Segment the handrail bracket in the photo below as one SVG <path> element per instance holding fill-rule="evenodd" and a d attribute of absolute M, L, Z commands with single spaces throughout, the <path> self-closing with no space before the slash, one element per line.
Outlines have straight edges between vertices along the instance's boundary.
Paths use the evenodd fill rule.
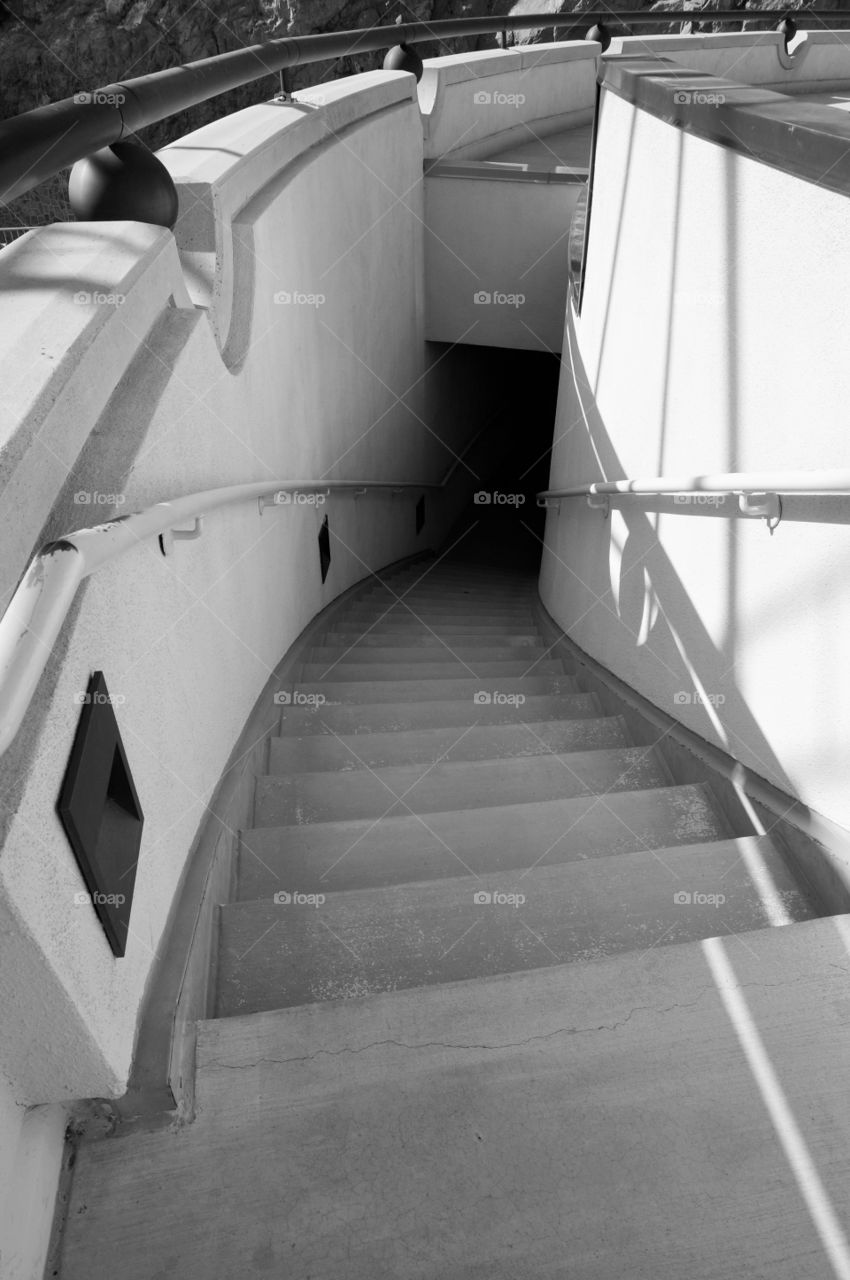
<path fill-rule="evenodd" d="M 745 517 L 765 519 L 768 528 L 771 536 L 782 520 L 782 504 L 780 496 L 774 492 L 739 492 L 738 497 L 739 510 Z"/>
<path fill-rule="evenodd" d="M 159 535 L 159 541 L 162 554 L 167 557 L 173 553 L 173 543 L 178 540 L 194 540 L 202 536 L 204 529 L 203 523 L 204 519 L 203 515 L 198 515 L 194 520 L 192 527 L 186 530 L 176 529 L 169 529 L 162 531 Z"/>

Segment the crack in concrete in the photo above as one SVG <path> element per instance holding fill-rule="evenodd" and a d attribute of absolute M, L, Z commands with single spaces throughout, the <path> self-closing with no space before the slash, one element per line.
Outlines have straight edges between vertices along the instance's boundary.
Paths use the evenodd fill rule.
<path fill-rule="evenodd" d="M 320 1057 L 335 1057 L 350 1054 L 360 1054 L 376 1048 L 393 1046 L 403 1049 L 416 1050 L 432 1048 L 443 1048 L 449 1050 L 482 1050 L 495 1052 L 507 1049 L 524 1047 L 537 1042 L 544 1042 L 561 1036 L 585 1034 L 602 1031 L 614 1031 L 627 1024 L 636 1013 L 645 1012 L 663 1014 L 679 1009 L 691 1008 L 698 1004 L 707 992 L 717 993 L 716 987 L 712 984 L 703 987 L 693 1001 L 675 1003 L 660 1008 L 652 1005 L 638 1006 L 629 1011 L 627 1016 L 614 1022 L 582 1027 L 564 1027 L 542 1034 L 532 1035 L 521 1040 L 491 1044 L 475 1042 L 463 1043 L 436 1041 L 409 1043 L 390 1038 L 376 1041 L 358 1047 L 348 1046 L 336 1050 L 320 1049 L 310 1054 L 287 1057 L 261 1057 L 246 1063 L 229 1063 L 213 1058 L 199 1067 L 199 1073 L 211 1068 L 220 1068 L 226 1070 L 244 1070 L 264 1064 L 287 1065 L 313 1061 Z M 740 989 L 771 989 L 815 981 L 824 975 L 819 974 L 773 983 L 744 983 Z M 846 967 L 830 963 L 835 966 L 846 972 Z"/>

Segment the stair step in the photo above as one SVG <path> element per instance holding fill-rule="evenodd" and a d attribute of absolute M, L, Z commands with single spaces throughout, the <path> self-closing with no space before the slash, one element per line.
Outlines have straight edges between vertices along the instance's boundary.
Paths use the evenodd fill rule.
<path fill-rule="evenodd" d="M 377 628 L 363 635 L 355 631 L 344 632 L 335 630 L 322 636 L 322 646 L 326 648 L 346 647 L 353 654 L 375 649 L 388 651 L 394 649 L 408 650 L 410 654 L 419 653 L 425 648 L 436 653 L 448 652 L 446 641 L 439 636 L 422 629 L 409 638 L 406 634 L 380 633 Z M 461 633 L 450 636 L 451 650 L 463 654 L 465 650 L 483 654 L 495 650 L 499 652 L 521 649 L 525 657 L 525 650 L 531 650 L 534 656 L 545 654 L 549 651 L 537 634 L 507 634 L 504 638 L 486 633 L 478 635 L 467 633 Z"/>
<path fill-rule="evenodd" d="M 379 638 L 382 644 L 396 638 L 407 645 L 418 643 L 419 638 L 429 637 L 436 642 L 464 637 L 473 642 L 486 638 L 499 644 L 508 644 L 518 638 L 539 645 L 544 643 L 540 632 L 532 625 L 481 624 L 473 622 L 432 625 L 411 617 L 406 621 L 385 621 L 375 625 L 349 624 L 342 618 L 335 627 L 335 633 L 344 639 Z"/>
<path fill-rule="evenodd" d="M 602 713 L 597 696 L 588 692 L 556 695 L 529 695 L 521 705 L 499 701 L 471 706 L 468 699 L 458 701 L 451 699 L 389 703 L 323 705 L 319 707 L 290 706 L 283 709 L 280 728 L 281 736 L 336 733 L 353 734 L 476 725 L 507 724 L 547 719 L 568 719 L 583 715 L 598 716 Z"/>
<path fill-rule="evenodd" d="M 271 900 L 234 903 L 221 908 L 217 1016 L 226 1017 L 303 1004 L 600 959 L 624 951 L 639 951 L 765 927 L 770 920 L 735 841 L 702 847 L 698 858 L 691 847 L 648 851 L 530 870 L 511 877 L 503 873 L 331 894 L 319 905 L 284 904 Z M 792 919 L 812 919 L 813 909 L 800 893 L 769 837 L 759 841 L 760 855 Z M 686 904 L 675 899 L 684 893 L 692 897 Z"/>
<path fill-rule="evenodd" d="M 550 658 L 540 659 L 531 658 L 488 660 L 480 659 L 431 662 L 425 659 L 389 661 L 371 663 L 342 661 L 339 653 L 329 661 L 303 663 L 301 679 L 310 682 L 323 682 L 327 679 L 337 682 L 366 681 L 396 681 L 474 677 L 479 680 L 529 676 L 558 675 L 565 673 L 563 660 Z"/>
<path fill-rule="evenodd" d="M 508 662 L 522 660 L 536 663 L 538 672 L 540 662 L 551 660 L 549 650 L 542 646 L 516 645 L 497 646 L 445 644 L 440 642 L 427 646 L 427 651 L 423 652 L 423 646 L 360 646 L 342 643 L 317 646 L 308 651 L 307 660 L 310 664 L 328 664 L 343 659 L 346 663 L 381 664 L 423 661 L 427 663 L 478 662 Z"/>
<path fill-rule="evenodd" d="M 483 607 L 522 606 L 529 609 L 540 598 L 536 592 L 528 591 L 520 592 L 514 589 L 483 592 L 472 586 L 465 589 L 448 589 L 444 587 L 410 588 L 394 585 L 389 588 L 367 592 L 357 597 L 357 604 L 366 603 L 380 605 L 402 600 L 406 603 L 447 604 L 462 606 Z"/>
<path fill-rule="evenodd" d="M 625 790 L 651 789 L 670 783 L 669 774 L 657 749 L 644 746 L 573 752 L 556 755 L 390 767 L 330 773 L 326 771 L 288 775 L 267 775 L 257 778 L 254 826 L 289 825 L 472 808 L 483 808 L 498 804 L 524 803 Z"/>
<path fill-rule="evenodd" d="M 795 1175 L 711 969 L 712 949 L 731 965 L 734 989 L 763 1044 L 830 1206 L 850 1203 L 850 1112 L 842 1086 L 847 1060 L 846 946 L 834 919 L 742 934 L 740 941 L 657 947 L 639 962 L 629 953 L 587 965 L 553 968 L 198 1024 L 196 1123 L 81 1145 L 75 1166 L 61 1266 L 62 1280 L 114 1280 L 119 1257 L 121 1280 L 242 1278 L 258 1273 L 301 1279 L 549 1280 L 566 1272 L 580 1280 L 747 1277 L 806 1280 L 834 1275 Z"/>
<path fill-rule="evenodd" d="M 732 833 L 704 785 L 688 784 L 632 792 L 613 792 L 602 800 L 597 796 L 432 813 L 425 822 L 411 815 L 387 818 L 377 824 L 372 820 L 356 820 L 291 827 L 254 828 L 240 833 L 238 895 L 241 900 L 272 895 L 280 887 L 309 892 L 328 892 L 477 873 L 488 874 L 666 847 L 701 844 L 729 838 Z"/>
<path fill-rule="evenodd" d="M 566 675 L 545 675 L 541 676 L 510 676 L 498 679 L 473 677 L 406 679 L 398 680 L 298 681 L 291 690 L 301 696 L 320 696 L 326 700 L 320 709 L 324 714 L 327 704 L 401 702 L 454 699 L 467 704 L 470 722 L 475 722 L 476 694 L 491 699 L 513 696 L 526 697 L 545 694 L 558 695 L 578 692 L 574 678 Z"/>
<path fill-rule="evenodd" d="M 473 608 L 466 605 L 438 607 L 425 606 L 403 603 L 394 603 L 387 606 L 376 605 L 350 606 L 345 613 L 346 620 L 352 623 L 360 622 L 365 625 L 378 621 L 424 621 L 430 625 L 435 623 L 462 624 L 472 621 L 477 625 L 487 625 L 520 624 L 520 629 L 525 625 L 533 625 L 534 616 L 532 610 L 526 607 L 508 608 Z"/>
<path fill-rule="evenodd" d="M 492 759 L 533 756 L 608 747 L 632 745 L 623 717 L 612 716 L 546 721 L 537 723 L 472 727 L 465 732 L 455 728 L 340 736 L 331 734 L 273 738 L 270 743 L 269 774 L 293 774 L 301 771 L 374 769 L 391 766 L 433 762 L 442 759 L 447 761 Z"/>

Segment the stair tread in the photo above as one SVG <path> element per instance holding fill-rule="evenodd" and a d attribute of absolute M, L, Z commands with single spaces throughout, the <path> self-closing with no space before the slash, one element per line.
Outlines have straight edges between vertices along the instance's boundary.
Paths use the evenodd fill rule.
<path fill-rule="evenodd" d="M 532 661 L 544 660 L 550 657 L 550 651 L 543 646 L 519 645 L 506 646 L 492 645 L 469 646 L 452 643 L 448 645 L 442 643 L 431 645 L 426 648 L 422 646 L 363 646 L 341 643 L 317 646 L 308 651 L 307 660 L 312 664 L 338 662 L 388 665 L 387 664 L 424 661 L 430 663 L 436 662 L 451 663 L 459 660 L 492 662 L 525 660 Z"/>
<path fill-rule="evenodd" d="M 412 647 L 407 634 L 389 634 L 376 629 L 364 634 L 358 631 L 344 632 L 336 630 L 327 632 L 322 638 L 322 646 L 334 648 L 344 647 L 354 654 L 370 649 L 410 648 L 412 652 L 420 652 L 425 647 L 442 652 L 448 648 L 445 640 L 424 630 L 416 633 L 416 645 Z M 450 647 L 459 651 L 468 649 L 478 653 L 496 649 L 530 649 L 538 654 L 548 651 L 540 636 L 530 633 L 509 633 L 501 637 L 488 632 L 476 634 L 467 632 L 452 633 Z"/>
<path fill-rule="evenodd" d="M 282 735 L 337 732 L 349 734 L 424 728 L 513 723 L 535 719 L 568 718 L 583 715 L 600 715 L 601 707 L 596 694 L 575 692 L 560 694 L 531 694 L 520 706 L 501 702 L 473 705 L 468 700 L 442 699 L 403 702 L 326 704 L 316 709 L 291 706 L 284 709 L 279 730 Z"/>
<path fill-rule="evenodd" d="M 585 716 L 572 720 L 547 720 L 541 722 L 473 727 L 463 734 L 455 728 L 347 735 L 313 735 L 273 738 L 270 743 L 269 774 L 321 770 L 372 768 L 434 761 L 438 759 L 457 760 L 491 759 L 544 754 L 554 751 L 581 750 L 597 746 L 630 745 L 631 741 L 621 716 Z"/>
<path fill-rule="evenodd" d="M 370 681 L 366 680 L 340 681 L 295 681 L 291 691 L 303 696 L 321 695 L 327 704 L 355 702 L 397 702 L 456 699 L 466 699 L 474 711 L 476 704 L 472 701 L 476 693 L 489 693 L 491 697 L 511 695 L 562 694 L 579 692 L 572 676 L 554 674 L 538 676 L 516 676 L 496 677 L 497 685 L 493 687 L 493 677 L 486 678 L 491 688 L 484 687 L 485 677 L 455 677 Z"/>
<path fill-rule="evenodd" d="M 426 813 L 464 808 L 480 808 L 512 802 L 525 803 L 589 794 L 599 795 L 618 790 L 657 788 L 672 781 L 656 747 L 630 746 L 521 757 L 393 766 L 352 771 L 264 775 L 257 778 L 254 826 L 310 823 L 360 817 L 378 817 L 404 812 Z"/>
<path fill-rule="evenodd" d="M 560 674 L 566 674 L 563 660 L 550 658 L 487 659 L 445 660 L 433 663 L 420 655 L 416 660 L 380 661 L 376 663 L 348 662 L 338 657 L 321 662 L 305 662 L 302 667 L 302 679 L 310 682 L 328 679 L 347 682 L 358 680 L 391 680 L 442 679 L 472 677 L 483 679 L 491 677 Z"/>
<path fill-rule="evenodd" d="M 639 951 L 710 936 L 735 934 L 771 923 L 736 840 L 702 846 L 697 858 L 692 847 L 637 852 L 520 871 L 330 893 L 319 906 L 261 900 L 232 903 L 221 908 L 217 1014 L 222 1017 L 311 1002 L 558 964 L 585 963 L 619 951 Z M 754 840 L 789 918 L 803 920 L 814 915 L 768 836 Z M 688 903 L 675 900 L 683 893 L 692 895 Z M 293 884 L 282 891 L 299 891 Z"/>
<path fill-rule="evenodd" d="M 238 891 L 242 900 L 273 892 L 283 876 L 291 876 L 304 892 L 333 891 L 474 873 L 484 873 L 594 858 L 642 849 L 705 843 L 730 838 L 732 834 L 705 784 L 685 784 L 631 792 L 613 792 L 602 801 L 594 796 L 490 806 L 485 809 L 461 809 L 429 813 L 426 823 L 412 815 L 386 817 L 378 824 L 372 819 L 353 819 L 296 826 L 253 828 L 241 832 Z"/>

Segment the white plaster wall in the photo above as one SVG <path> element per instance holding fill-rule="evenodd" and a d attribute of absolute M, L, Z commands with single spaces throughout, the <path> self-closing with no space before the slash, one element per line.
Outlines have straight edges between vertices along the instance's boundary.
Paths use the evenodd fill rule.
<path fill-rule="evenodd" d="M 489 50 L 428 60 L 418 88 L 423 118 L 426 158 L 435 159 L 451 154 L 453 158 L 483 158 L 512 144 L 561 129 L 590 123 L 594 106 L 597 62 L 601 47 L 595 42 L 569 41 L 502 51 Z"/>
<path fill-rule="evenodd" d="M 426 238 L 426 333 L 430 339 L 530 350 L 561 351 L 568 270 L 568 229 L 581 185 L 544 181 L 518 181 L 496 175 L 490 179 L 431 174 L 425 178 Z"/>
<path fill-rule="evenodd" d="M 846 407 L 850 399 L 850 368 L 846 359 L 850 261 L 846 255 L 850 208 L 848 199 L 681 132 L 605 93 L 602 106 L 583 310 L 562 373 L 551 480 L 552 488 L 598 479 L 755 469 L 816 469 L 850 466 Z M 672 501 L 616 503 L 609 522 L 581 500 L 570 500 L 549 517 L 541 587 L 548 608 L 580 645 L 664 709 L 821 813 L 849 825 L 850 679 L 844 654 L 850 621 L 848 502 L 842 499 L 785 499 L 785 519 L 772 538 L 761 521 L 724 518 L 707 506 L 679 506 Z"/>
<path fill-rule="evenodd" d="M 14 447 L 26 469 L 43 418 L 31 407 L 50 402 L 58 442 L 65 423 L 67 452 L 27 499 L 9 495 L 15 539 L 3 551 L 7 582 L 18 577 L 41 532 L 75 528 L 113 512 L 74 504 L 76 491 L 120 492 L 119 515 L 174 494 L 262 478 L 440 480 L 460 440 L 442 442 L 423 414 L 425 357 L 422 296 L 422 136 L 413 78 L 399 73 L 374 73 L 344 81 L 316 105 L 256 107 L 209 127 L 165 153 L 181 188 L 186 225 L 171 233 L 131 223 L 47 229 L 4 252 L 1 264 L 7 313 L 26 317 L 29 382 L 7 441 L 8 483 L 15 481 Z M 116 1095 L 125 1087 L 140 1002 L 186 856 L 233 743 L 273 667 L 317 610 L 372 569 L 441 540 L 438 510 L 417 539 L 411 497 L 331 498 L 326 507 L 234 508 L 211 517 L 202 540 L 177 545 L 172 559 L 146 544 L 88 580 L 22 731 L 0 765 L 6 795 L 0 875 L 0 1064 L 21 1103 Z M 79 717 L 77 697 L 96 668 L 106 675 L 146 818 L 127 955 L 115 961 L 93 911 L 73 901 L 84 885 L 54 808 Z M 71 363 L 60 336 L 74 342 L 81 325 L 102 333 L 102 363 L 87 370 L 99 390 L 83 399 L 55 369 Z M 123 305 L 93 304 L 95 319 L 80 320 L 77 241 L 86 246 L 85 287 L 127 296 Z M 316 539 L 323 514 L 330 516 L 333 563 L 325 586 L 320 583 Z M 280 292 L 324 295 L 322 304 L 274 302 Z M 200 236 L 197 205 L 213 218 Z"/>
<path fill-rule="evenodd" d="M 47 1255 L 54 1204 L 62 1157 L 67 1116 L 63 1107 L 57 1105 L 33 1108 L 27 1111 L 15 1101 L 13 1089 L 5 1079 L 0 1078 L 0 1275 L 5 1280 L 42 1280 Z"/>

